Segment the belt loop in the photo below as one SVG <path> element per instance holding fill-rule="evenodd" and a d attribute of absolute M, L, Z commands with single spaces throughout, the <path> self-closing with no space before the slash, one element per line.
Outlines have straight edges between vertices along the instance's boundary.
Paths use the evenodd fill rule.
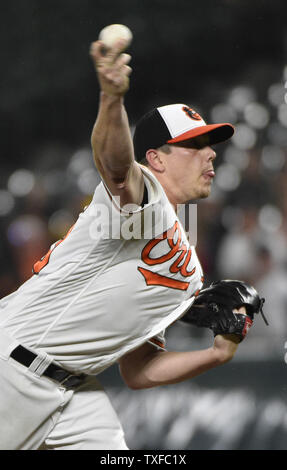
<path fill-rule="evenodd" d="M 42 376 L 45 371 L 52 361 L 52 358 L 48 356 L 48 354 L 44 352 L 39 352 L 39 353 L 35 359 L 31 364 L 28 369 L 29 370 L 33 373 L 38 376 Z"/>

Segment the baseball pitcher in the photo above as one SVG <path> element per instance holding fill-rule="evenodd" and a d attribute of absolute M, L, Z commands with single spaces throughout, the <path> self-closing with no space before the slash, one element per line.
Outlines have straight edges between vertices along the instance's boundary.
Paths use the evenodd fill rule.
<path fill-rule="evenodd" d="M 233 126 L 227 123 L 207 125 L 199 114 L 184 103 L 171 104 L 153 109 L 139 121 L 132 141 L 124 99 L 129 88 L 130 56 L 121 52 L 123 44 L 119 41 L 106 52 L 98 40 L 91 46 L 91 57 L 96 70 L 100 88 L 99 108 L 91 139 L 95 164 L 102 180 L 95 190 L 92 200 L 65 237 L 53 245 L 33 267 L 33 276 L 15 292 L 0 301 L 0 449 L 127 449 L 123 430 L 108 398 L 97 379 L 98 374 L 117 362 L 124 381 L 134 390 L 184 381 L 230 360 L 252 323 L 254 313 L 261 311 L 262 301 L 255 290 L 245 284 L 225 285 L 219 294 L 198 297 L 203 286 L 203 272 L 194 247 L 190 245 L 176 212 L 177 205 L 195 199 L 208 197 L 215 174 L 213 166 L 216 154 L 212 146 L 231 137 L 234 131 Z M 164 330 L 178 319 L 211 328 L 216 336 L 208 349 L 182 352 L 168 351 L 165 347 Z M 191 309 L 197 296 L 201 301 Z"/>

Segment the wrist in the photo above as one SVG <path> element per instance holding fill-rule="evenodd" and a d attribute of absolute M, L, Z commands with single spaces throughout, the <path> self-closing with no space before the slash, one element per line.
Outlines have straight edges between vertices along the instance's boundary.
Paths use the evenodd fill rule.
<path fill-rule="evenodd" d="M 214 364 L 215 367 L 225 363 L 226 362 L 228 362 L 228 358 L 226 354 L 222 351 L 213 345 L 209 350 L 212 356 Z"/>
<path fill-rule="evenodd" d="M 102 111 L 104 111 L 108 117 L 109 122 L 113 121 L 113 122 L 118 124 L 122 119 L 125 114 L 126 114 L 124 104 L 124 100 L 122 96 L 112 95 L 109 94 L 104 91 L 100 91 L 100 107 Z"/>
<path fill-rule="evenodd" d="M 116 103 L 123 104 L 124 100 L 124 96 L 123 95 L 115 94 L 111 94 L 103 90 L 101 90 L 100 95 L 100 100 L 103 102 L 112 103 Z"/>
<path fill-rule="evenodd" d="M 214 340 L 214 344 L 213 344 L 212 348 L 214 352 L 215 359 L 219 364 L 224 364 L 228 362 L 232 359 L 236 352 L 238 347 L 239 341 L 238 337 L 230 334 L 231 335 L 217 335 Z"/>

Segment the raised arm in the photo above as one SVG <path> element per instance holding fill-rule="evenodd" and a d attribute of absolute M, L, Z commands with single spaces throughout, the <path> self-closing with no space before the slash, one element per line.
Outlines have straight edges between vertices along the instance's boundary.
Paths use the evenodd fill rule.
<path fill-rule="evenodd" d="M 124 97 L 129 88 L 129 76 L 132 69 L 128 66 L 131 56 L 121 53 L 124 44 L 120 41 L 105 54 L 101 41 L 92 43 L 91 50 L 91 56 L 96 69 L 100 88 L 100 98 L 98 114 L 92 133 L 91 141 L 95 164 L 103 179 L 113 195 L 120 196 L 121 206 L 130 203 L 141 204 L 143 195 L 144 186 L 142 172 L 134 157 L 133 147 L 128 118 L 124 104 Z"/>

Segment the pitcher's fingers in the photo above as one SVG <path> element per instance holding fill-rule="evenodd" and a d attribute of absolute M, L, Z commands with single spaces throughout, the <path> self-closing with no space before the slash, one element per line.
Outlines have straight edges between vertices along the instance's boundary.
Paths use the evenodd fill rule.
<path fill-rule="evenodd" d="M 105 60 L 105 55 L 103 52 L 103 43 L 100 41 L 96 41 L 90 44 L 90 55 L 95 65 L 99 63 L 101 61 Z"/>
<path fill-rule="evenodd" d="M 106 57 L 107 59 L 110 63 L 115 62 L 118 57 L 125 49 L 127 45 L 127 41 L 123 39 L 119 39 L 113 46 L 107 49 Z"/>
<path fill-rule="evenodd" d="M 120 54 L 120 55 L 116 61 L 116 63 L 120 65 L 120 66 L 123 65 L 127 65 L 131 60 L 131 55 L 124 53 Z"/>
<path fill-rule="evenodd" d="M 132 68 L 126 65 L 123 65 L 121 68 L 116 70 L 116 71 L 112 69 L 106 72 L 106 78 L 117 85 L 125 79 L 125 77 L 129 77 L 132 72 Z"/>
<path fill-rule="evenodd" d="M 128 54 L 123 53 L 116 59 L 115 66 L 120 69 L 123 66 L 128 64 L 131 60 L 131 56 Z"/>
<path fill-rule="evenodd" d="M 125 67 L 126 75 L 129 76 L 130 76 L 132 72 L 132 68 L 130 66 L 126 65 L 127 66 L 123 66 Z"/>

